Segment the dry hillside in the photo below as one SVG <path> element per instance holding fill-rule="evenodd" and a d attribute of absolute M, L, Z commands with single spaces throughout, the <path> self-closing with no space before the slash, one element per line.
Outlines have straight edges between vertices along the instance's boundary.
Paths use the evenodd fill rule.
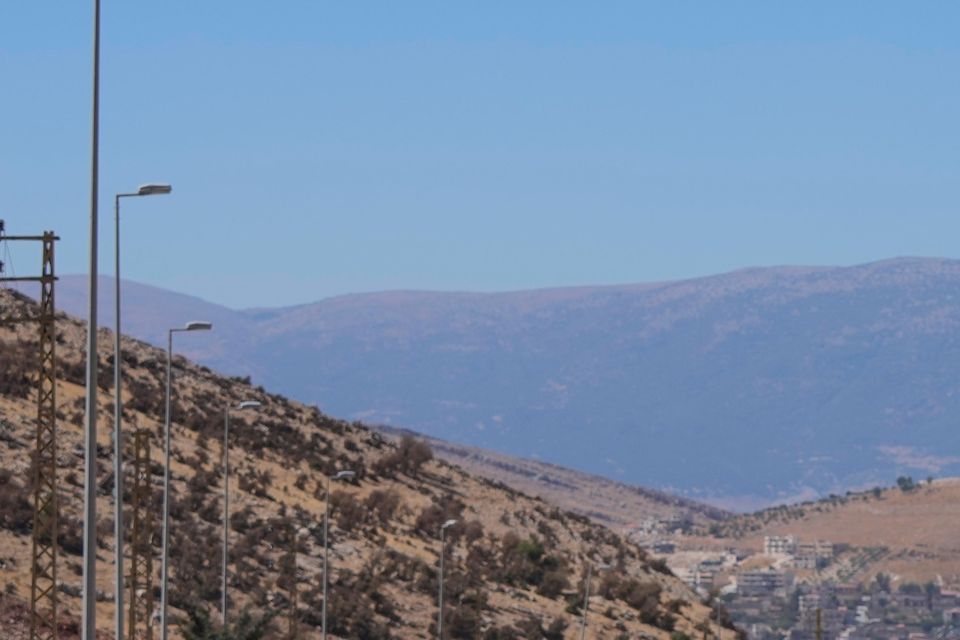
<path fill-rule="evenodd" d="M 445 631 L 452 638 L 576 638 L 587 561 L 609 563 L 613 569 L 593 577 L 589 638 L 613 638 L 734 635 L 722 610 L 707 608 L 660 564 L 610 530 L 500 484 L 470 476 L 461 469 L 432 457 L 429 447 L 409 439 L 399 447 L 360 424 L 338 421 L 305 406 L 176 358 L 174 392 L 171 601 L 179 618 L 215 613 L 219 597 L 222 474 L 220 470 L 223 407 L 248 399 L 263 402 L 261 410 L 234 415 L 232 434 L 231 593 L 234 611 L 277 614 L 268 638 L 286 634 L 291 585 L 296 585 L 299 638 L 319 638 L 323 510 L 328 498 L 332 509 L 329 621 L 334 638 L 429 638 L 435 626 L 439 524 L 452 517 L 461 523 L 448 531 Z M 29 592 L 30 460 L 35 412 L 33 326 L 0 327 L 0 583 L 5 593 L 3 606 L 14 612 Z M 64 315 L 58 320 L 61 510 L 61 600 L 68 616 L 77 612 L 80 561 L 84 326 Z M 154 504 L 160 512 L 164 353 L 140 342 L 124 340 L 125 403 L 124 420 L 128 434 L 137 426 L 152 431 Z M 98 625 L 107 630 L 112 622 L 111 421 L 112 340 L 105 331 L 100 340 L 100 396 L 98 529 L 100 533 Z M 340 469 L 355 469 L 358 479 L 325 495 L 324 476 Z M 0 291 L 0 314 L 9 315 L 33 303 L 8 291 Z M 9 616 L 4 632 L 14 634 L 19 616 Z M 156 556 L 160 540 L 158 522 L 151 549 Z"/>
<path fill-rule="evenodd" d="M 759 551 L 763 549 L 763 537 L 767 535 L 793 535 L 804 541 L 826 540 L 840 544 L 841 554 L 831 571 L 849 580 L 868 581 L 879 572 L 889 573 L 895 580 L 910 582 L 926 582 L 940 577 L 949 584 L 960 584 L 960 545 L 956 533 L 960 528 L 960 479 L 948 478 L 919 482 L 907 491 L 897 488 L 878 489 L 833 497 L 818 501 L 778 507 L 734 518 L 720 525 L 713 525 L 714 536 L 705 536 L 701 542 L 724 546 L 732 546 Z"/>

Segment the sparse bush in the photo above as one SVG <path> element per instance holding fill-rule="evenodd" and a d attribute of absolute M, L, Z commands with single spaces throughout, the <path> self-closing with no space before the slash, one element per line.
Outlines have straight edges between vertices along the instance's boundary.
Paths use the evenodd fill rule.
<path fill-rule="evenodd" d="M 124 382 L 124 389 L 129 392 L 130 397 L 124 404 L 126 409 L 142 413 L 147 416 L 161 419 L 165 411 L 165 396 L 160 385 L 152 380 L 148 383 L 134 376 Z"/>
<path fill-rule="evenodd" d="M 381 525 L 387 524 L 394 516 L 401 503 L 400 494 L 393 490 L 382 490 L 378 489 L 371 492 L 368 496 L 365 502 L 365 506 L 369 513 L 375 516 Z"/>
<path fill-rule="evenodd" d="M 396 450 L 383 456 L 374 465 L 374 471 L 379 474 L 389 476 L 400 473 L 413 477 L 417 477 L 425 463 L 433 459 L 433 453 L 429 445 L 406 434 L 401 440 Z"/>
<path fill-rule="evenodd" d="M 0 389 L 4 389 L 4 394 L 17 398 L 28 398 L 33 394 L 35 387 L 34 381 L 36 364 L 38 360 L 36 343 L 3 341 L 0 344 Z"/>
<path fill-rule="evenodd" d="M 452 495 L 448 494 L 433 504 L 429 505 L 423 509 L 416 519 L 414 526 L 417 531 L 428 537 L 436 537 L 439 533 L 440 528 L 445 521 L 452 519 L 460 520 L 465 507 L 464 503 Z M 457 524 L 446 531 L 447 539 L 454 543 L 457 541 L 462 530 L 462 525 Z"/>
<path fill-rule="evenodd" d="M 541 582 L 538 588 L 538 593 L 548 598 L 555 598 L 570 586 L 566 570 L 560 569 L 555 569 L 545 573 Z"/>
<path fill-rule="evenodd" d="M 910 492 L 916 489 L 917 485 L 911 476 L 901 476 L 897 478 L 897 484 L 900 490 L 905 493 Z"/>
<path fill-rule="evenodd" d="M 17 481 L 10 470 L 0 469 L 0 528 L 7 529 L 19 534 L 28 534 L 32 529 L 33 507 L 28 498 L 29 493 L 26 488 Z"/>
<path fill-rule="evenodd" d="M 337 526 L 345 531 L 350 532 L 364 524 L 367 513 L 363 505 L 351 494 L 341 490 L 331 491 L 329 498 L 330 502 L 330 512 L 332 517 L 336 517 Z"/>
<path fill-rule="evenodd" d="M 268 612 L 257 615 L 252 614 L 248 609 L 243 610 L 227 628 L 223 628 L 212 621 L 209 612 L 204 608 L 194 603 L 187 603 L 184 608 L 188 618 L 176 621 L 185 640 L 260 640 L 266 637 L 274 631 L 272 621 L 277 612 Z"/>

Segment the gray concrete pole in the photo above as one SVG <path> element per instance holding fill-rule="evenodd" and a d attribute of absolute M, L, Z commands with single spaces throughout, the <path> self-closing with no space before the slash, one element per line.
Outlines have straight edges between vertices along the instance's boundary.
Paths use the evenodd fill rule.
<path fill-rule="evenodd" d="M 223 551 L 222 582 L 222 622 L 225 629 L 227 625 L 227 610 L 228 606 L 227 599 L 228 556 L 229 534 L 229 422 L 229 406 L 226 406 L 224 414 L 224 429 L 223 452 L 224 478 L 224 508 Z"/>
<path fill-rule="evenodd" d="M 172 341 L 174 330 L 168 330 L 168 337 L 166 381 L 165 406 L 165 454 L 163 496 L 162 554 L 161 577 L 161 640 L 168 640 L 168 568 L 169 546 L 169 511 L 170 489 L 170 442 L 171 420 L 171 391 Z"/>
<path fill-rule="evenodd" d="M 96 628 L 96 490 L 97 381 L 98 373 L 97 324 L 98 233 L 99 105 L 100 26 L 100 0 L 94 0 L 92 136 L 91 179 L 89 234 L 89 297 L 87 337 L 85 448 L 85 472 L 83 561 L 82 618 L 82 640 L 95 640 Z"/>
<path fill-rule="evenodd" d="M 442 628 L 443 624 L 443 608 L 444 574 L 445 539 L 445 533 L 446 527 L 441 527 L 441 548 L 439 574 L 438 616 L 438 639 L 442 640 L 443 636 Z"/>
<path fill-rule="evenodd" d="M 583 609 L 581 625 L 580 640 L 584 640 L 585 634 L 588 607 L 589 603 L 590 591 L 593 563 L 588 563 L 588 571 L 586 580 L 584 604 Z"/>
<path fill-rule="evenodd" d="M 329 549 L 328 532 L 330 512 L 330 494 L 331 478 L 327 474 L 326 481 L 325 512 L 324 525 L 324 547 L 323 570 L 323 590 L 322 613 L 322 636 L 323 640 L 327 640 L 327 609 L 328 587 L 328 559 Z"/>
<path fill-rule="evenodd" d="M 122 441 L 121 352 L 121 311 L 120 260 L 120 194 L 115 199 L 115 324 L 114 347 L 114 512 L 115 548 L 115 640 L 123 640 L 123 624 L 124 620 L 123 609 L 124 595 L 123 554 L 124 540 L 123 517 L 123 478 L 122 465 L 123 445 Z"/>

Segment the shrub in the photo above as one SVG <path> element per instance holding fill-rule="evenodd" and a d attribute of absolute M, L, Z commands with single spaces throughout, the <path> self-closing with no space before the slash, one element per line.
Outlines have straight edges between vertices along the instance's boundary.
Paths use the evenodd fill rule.
<path fill-rule="evenodd" d="M 560 569 L 555 569 L 545 573 L 538 589 L 539 593 L 548 598 L 555 598 L 570 586 L 566 570 Z"/>
<path fill-rule="evenodd" d="M 414 528 L 422 534 L 431 538 L 439 535 L 440 528 L 445 521 L 452 519 L 460 520 L 465 507 L 464 503 L 452 495 L 448 494 L 433 504 L 429 505 L 422 510 L 415 521 Z M 458 539 L 463 527 L 459 524 L 447 530 L 446 535 L 448 539 L 455 543 Z"/>
<path fill-rule="evenodd" d="M 144 381 L 138 378 L 131 378 L 124 382 L 124 389 L 130 393 L 130 397 L 125 403 L 125 408 L 155 418 L 162 418 L 165 411 L 165 396 L 160 385 Z"/>
<path fill-rule="evenodd" d="M 33 379 L 35 364 L 37 360 L 37 344 L 33 343 L 2 341 L 0 345 L 0 389 L 3 389 L 5 394 L 17 398 L 28 398 L 33 394 L 35 386 Z"/>
<path fill-rule="evenodd" d="M 374 470 L 378 473 L 389 476 L 399 472 L 412 477 L 418 476 L 424 464 L 433 459 L 432 450 L 428 444 L 409 435 L 404 435 L 401 440 L 396 450 L 383 456 L 374 464 Z"/>
<path fill-rule="evenodd" d="M 564 633 L 567 627 L 567 623 L 561 618 L 555 618 L 547 628 L 543 630 L 543 637 L 547 640 L 564 640 Z"/>
<path fill-rule="evenodd" d="M 393 490 L 382 490 L 378 489 L 371 492 L 368 496 L 365 502 L 365 506 L 369 513 L 375 516 L 379 522 L 383 525 L 387 524 L 393 517 L 401 504 L 401 499 L 399 494 Z"/>
<path fill-rule="evenodd" d="M 27 497 L 28 493 L 27 489 L 14 479 L 11 470 L 0 469 L 0 528 L 8 529 L 19 534 L 29 533 L 32 529 L 33 507 Z"/>
<path fill-rule="evenodd" d="M 912 491 L 918 487 L 911 476 L 899 476 L 896 481 L 899 488 L 902 492 L 908 492 Z"/>
<path fill-rule="evenodd" d="M 365 523 L 367 513 L 363 505 L 351 494 L 341 490 L 331 491 L 329 498 L 330 502 L 330 510 L 331 516 L 337 518 L 337 525 L 343 530 L 348 532 L 352 531 Z"/>

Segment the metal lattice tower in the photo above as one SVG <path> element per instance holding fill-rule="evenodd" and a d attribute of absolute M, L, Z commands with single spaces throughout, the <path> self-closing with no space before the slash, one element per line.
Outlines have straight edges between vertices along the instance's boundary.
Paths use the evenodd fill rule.
<path fill-rule="evenodd" d="M 39 354 L 37 380 L 38 396 L 37 425 L 33 466 L 33 487 L 34 509 L 32 539 L 31 590 L 31 640 L 56 640 L 57 628 L 57 569 L 58 507 L 56 422 L 56 341 L 54 291 L 55 278 L 54 261 L 54 247 L 58 237 L 49 230 L 38 236 L 6 236 L 0 221 L 0 241 L 39 241 L 42 245 L 42 260 L 41 275 L 24 277 L 4 277 L 0 266 L 0 282 L 38 282 L 41 288 L 39 309 L 36 318 L 3 319 L 7 322 L 37 321 L 39 326 Z"/>
<path fill-rule="evenodd" d="M 150 430 L 140 429 L 134 433 L 134 454 L 132 492 L 132 531 L 128 547 L 130 552 L 128 581 L 129 595 L 128 636 L 129 640 L 152 640 L 153 591 L 152 546 L 153 525 L 152 518 L 152 491 L 150 467 Z"/>

